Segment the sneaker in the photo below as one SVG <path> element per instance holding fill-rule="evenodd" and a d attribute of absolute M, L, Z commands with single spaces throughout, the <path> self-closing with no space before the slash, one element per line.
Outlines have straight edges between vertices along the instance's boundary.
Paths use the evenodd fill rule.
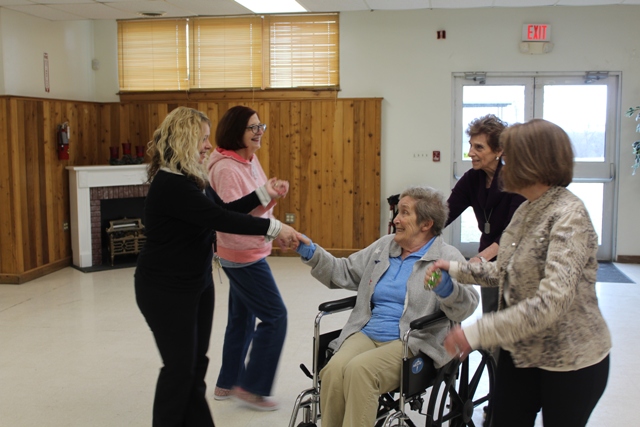
<path fill-rule="evenodd" d="M 218 401 L 222 401 L 230 399 L 232 396 L 232 390 L 223 388 L 216 386 L 214 392 L 214 399 Z"/>
<path fill-rule="evenodd" d="M 266 397 L 254 394 L 247 391 L 239 387 L 234 387 L 232 391 L 232 397 L 242 405 L 249 407 L 255 410 L 262 411 L 274 411 L 279 409 L 279 404 L 275 401 Z"/>

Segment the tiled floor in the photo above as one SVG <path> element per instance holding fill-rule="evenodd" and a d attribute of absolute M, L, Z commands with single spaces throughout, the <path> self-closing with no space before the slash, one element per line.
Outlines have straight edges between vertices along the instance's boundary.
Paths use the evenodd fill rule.
<path fill-rule="evenodd" d="M 71 267 L 19 286 L 0 284 L 0 427 L 149 426 L 153 392 L 160 361 L 152 336 L 134 301 L 132 268 L 84 274 Z M 311 384 L 297 366 L 301 363 L 310 364 L 312 326 L 319 302 L 351 295 L 345 291 L 327 289 L 309 276 L 307 267 L 295 258 L 270 258 L 270 262 L 289 311 L 289 329 L 274 392 L 283 409 L 272 413 L 262 413 L 240 408 L 232 401 L 216 402 L 211 398 L 210 403 L 217 427 L 287 427 L 295 396 Z M 640 306 L 640 284 L 601 283 L 598 287 L 601 306 L 613 334 L 612 368 L 608 388 L 590 420 L 589 426 L 634 425 L 637 419 L 635 404 L 640 398 L 640 341 L 637 337 L 637 313 Z M 220 364 L 221 345 L 226 319 L 227 280 L 224 276 L 222 284 L 216 276 L 217 299 L 212 342 L 210 352 L 211 364 L 207 378 L 211 395 Z M 616 264 L 632 280 L 640 283 L 640 265 Z M 346 313 L 326 317 L 326 327 L 343 325 Z"/>

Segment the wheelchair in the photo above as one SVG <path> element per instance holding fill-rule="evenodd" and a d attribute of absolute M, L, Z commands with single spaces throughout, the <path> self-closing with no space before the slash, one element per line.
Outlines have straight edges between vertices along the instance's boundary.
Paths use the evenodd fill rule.
<path fill-rule="evenodd" d="M 439 369 L 435 368 L 430 358 L 421 352 L 413 357 L 409 357 L 408 340 L 412 331 L 419 330 L 436 322 L 449 321 L 444 312 L 440 311 L 415 320 L 410 323 L 410 329 L 401 337 L 404 345 L 400 387 L 396 391 L 380 395 L 375 427 L 416 426 L 405 410 L 406 405 L 425 417 L 425 427 L 433 427 L 490 426 L 492 413 L 491 396 L 494 385 L 496 365 L 491 352 L 483 350 L 475 350 L 463 361 L 455 358 Z M 328 347 L 329 343 L 340 335 L 340 329 L 320 334 L 320 322 L 323 316 L 349 310 L 355 306 L 356 296 L 345 298 L 320 304 L 318 313 L 315 319 L 313 347 L 314 347 L 312 373 L 301 363 L 300 368 L 312 381 L 312 387 L 301 392 L 295 401 L 289 427 L 317 427 L 320 415 L 320 387 L 319 372 L 328 361 L 332 354 Z M 423 413 L 425 399 L 429 400 Z M 301 420 L 296 426 L 299 417 Z"/>

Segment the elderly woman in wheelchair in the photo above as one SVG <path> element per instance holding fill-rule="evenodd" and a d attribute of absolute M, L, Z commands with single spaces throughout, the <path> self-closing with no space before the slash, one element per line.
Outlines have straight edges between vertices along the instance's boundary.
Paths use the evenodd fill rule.
<path fill-rule="evenodd" d="M 409 357 L 422 352 L 431 359 L 436 369 L 446 365 L 452 360 L 443 347 L 443 341 L 451 327 L 471 315 L 478 305 L 478 294 L 472 287 L 460 285 L 444 271 L 439 284 L 432 289 L 424 284 L 426 268 L 439 258 L 455 261 L 465 260 L 459 251 L 442 240 L 441 233 L 447 218 L 447 206 L 443 193 L 428 187 L 410 187 L 402 193 L 398 205 L 398 214 L 394 220 L 397 233 L 382 237 L 368 247 L 345 258 L 335 258 L 304 235 L 299 235 L 300 243 L 297 249 L 304 262 L 312 267 L 311 274 L 328 287 L 355 290 L 357 294 L 350 317 L 338 337 L 329 346 L 335 353 L 320 373 L 320 411 L 322 415 L 322 427 L 371 427 L 376 423 L 380 395 L 397 389 L 401 384 L 401 368 L 404 356 L 403 336 L 410 328 L 410 323 L 416 319 L 441 311 L 448 320 L 434 323 L 414 332 L 406 338 Z"/>

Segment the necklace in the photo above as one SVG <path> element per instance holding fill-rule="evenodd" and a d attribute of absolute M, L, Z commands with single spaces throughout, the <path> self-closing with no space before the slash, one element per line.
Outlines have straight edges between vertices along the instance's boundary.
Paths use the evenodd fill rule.
<path fill-rule="evenodd" d="M 493 210 L 493 207 L 491 210 L 488 217 L 487 218 L 486 212 L 483 207 L 483 213 L 485 220 L 484 228 L 484 232 L 485 234 L 489 234 L 491 229 L 489 221 Z"/>

